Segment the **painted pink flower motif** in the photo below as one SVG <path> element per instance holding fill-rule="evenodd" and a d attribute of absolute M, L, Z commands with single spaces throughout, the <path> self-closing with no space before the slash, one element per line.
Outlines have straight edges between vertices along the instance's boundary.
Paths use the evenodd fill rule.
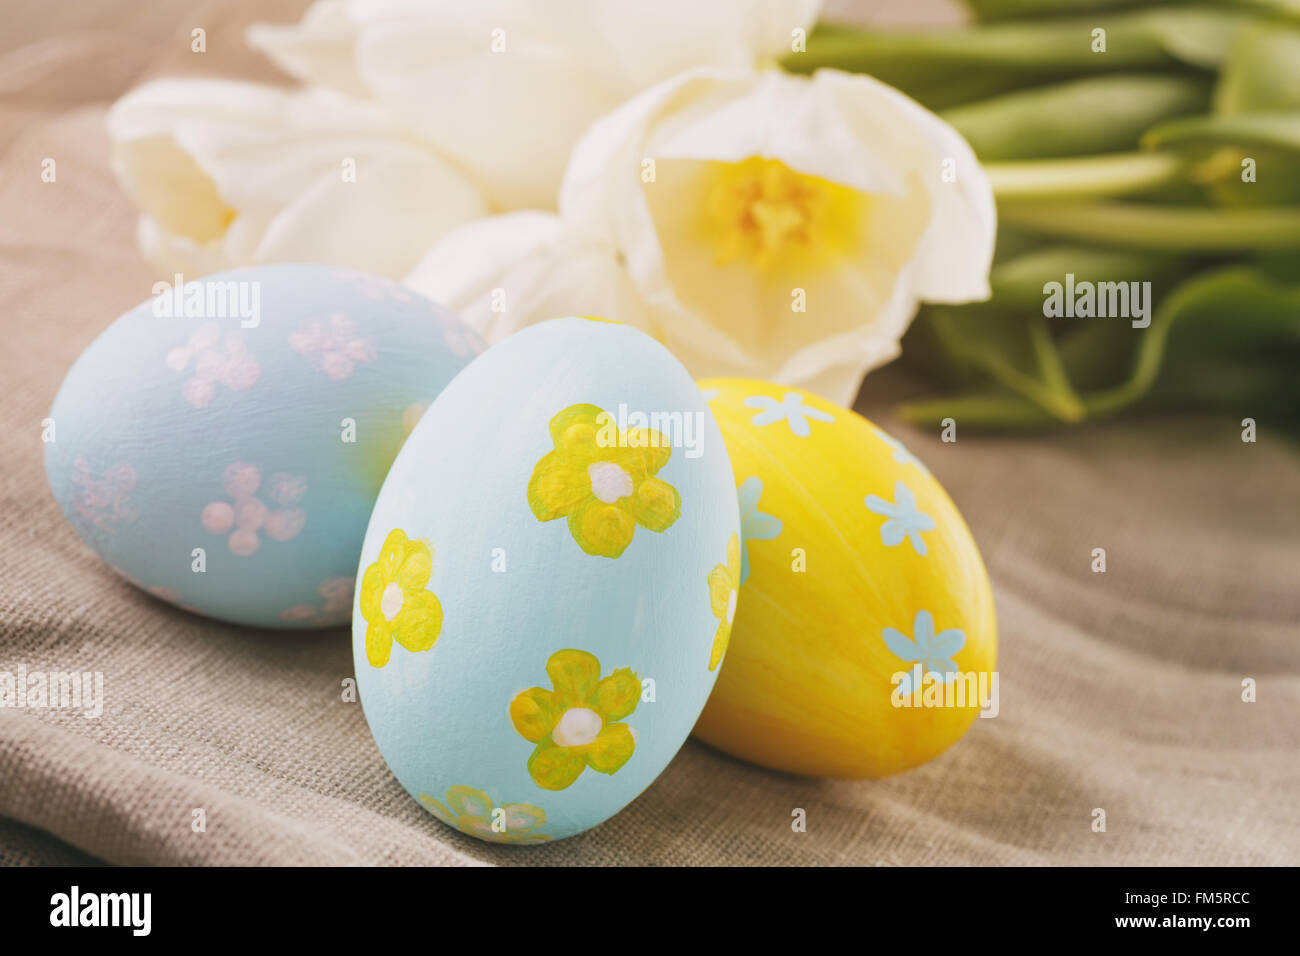
<path fill-rule="evenodd" d="M 252 388 L 260 378 L 262 368 L 257 358 L 249 352 L 243 340 L 238 334 L 228 333 L 223 337 L 219 326 L 215 323 L 205 323 L 191 334 L 185 345 L 171 349 L 164 360 L 168 368 L 179 373 L 189 370 L 191 374 L 182 385 L 182 393 L 186 401 L 196 408 L 205 407 L 215 398 L 219 385 L 233 391 L 242 391 Z"/>
<path fill-rule="evenodd" d="M 241 557 L 248 557 L 257 551 L 260 546 L 261 540 L 255 531 L 242 529 L 232 532 L 227 540 L 229 549 L 235 555 Z"/>
<path fill-rule="evenodd" d="M 100 476 L 93 475 L 84 456 L 74 460 L 74 471 L 70 481 L 77 489 L 72 498 L 73 508 L 81 519 L 97 530 L 112 532 L 119 526 L 134 521 L 138 516 L 138 510 L 128 497 L 136 485 L 137 477 L 134 468 L 123 462 L 110 467 Z"/>
<path fill-rule="evenodd" d="M 305 525 L 306 513 L 300 508 L 270 508 L 256 495 L 262 483 L 262 471 L 257 465 L 246 462 L 234 462 L 223 473 L 222 488 L 233 501 L 211 501 L 201 510 L 200 521 L 205 530 L 214 534 L 228 534 L 227 543 L 232 554 L 243 557 L 250 556 L 261 547 L 263 533 L 274 541 L 283 542 L 296 537 Z M 307 486 L 302 478 L 277 471 L 268 481 L 268 495 L 276 505 L 296 504 L 306 494 Z"/>
<path fill-rule="evenodd" d="M 204 528 L 212 533 L 222 533 L 230 529 L 234 523 L 234 512 L 232 506 L 226 502 L 214 501 L 205 506 L 201 514 L 201 522 Z"/>
<path fill-rule="evenodd" d="M 231 497 L 236 500 L 250 497 L 256 493 L 261 481 L 261 470 L 255 465 L 244 462 L 237 462 L 227 467 L 223 475 L 223 489 Z"/>
<path fill-rule="evenodd" d="M 319 585 L 318 591 L 325 600 L 322 610 L 326 614 L 335 614 L 342 611 L 348 611 L 352 607 L 355 584 L 355 577 L 338 577 L 327 579 Z"/>
<path fill-rule="evenodd" d="M 269 496 L 273 502 L 281 507 L 289 507 L 298 503 L 306 493 L 306 484 L 302 479 L 282 472 L 273 473 L 269 480 Z"/>
<path fill-rule="evenodd" d="M 317 590 L 324 600 L 321 606 L 309 604 L 298 604 L 287 609 L 279 614 L 282 620 L 293 622 L 300 621 L 312 621 L 323 626 L 341 623 L 348 619 L 352 607 L 355 581 L 353 577 L 333 577 L 321 582 Z"/>
<path fill-rule="evenodd" d="M 269 512 L 266 517 L 264 528 L 265 533 L 274 540 L 281 542 L 291 540 L 299 534 L 305 525 L 305 512 L 300 509 L 286 509 Z"/>
<path fill-rule="evenodd" d="M 357 364 L 373 362 L 378 355 L 370 339 L 357 336 L 354 323 L 342 313 L 335 313 L 326 320 L 303 320 L 289 338 L 290 347 L 296 352 L 309 358 L 314 368 L 325 373 L 330 379 L 338 381 L 350 378 Z"/>

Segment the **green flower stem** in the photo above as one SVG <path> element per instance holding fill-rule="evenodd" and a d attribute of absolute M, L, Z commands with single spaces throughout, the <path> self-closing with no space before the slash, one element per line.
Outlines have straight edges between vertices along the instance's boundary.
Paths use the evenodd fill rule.
<path fill-rule="evenodd" d="M 965 0 L 978 18 L 985 21 L 1042 17 L 1055 17 L 1093 12 L 1099 16 L 1112 14 L 1122 9 L 1146 6 L 1159 7 L 1177 0 Z M 1234 6 L 1283 13 L 1300 13 L 1300 5 L 1294 0 L 1210 0 L 1213 5 L 1230 7 Z"/>
<path fill-rule="evenodd" d="M 1261 359 L 1262 349 L 1280 353 L 1283 368 L 1300 341 L 1300 310 L 1300 285 L 1275 281 L 1256 267 L 1236 265 L 1205 273 L 1185 282 L 1165 299 L 1138 343 L 1126 380 L 1117 385 L 1077 396 L 1087 419 L 1096 420 L 1114 416 L 1148 397 L 1157 386 L 1168 355 L 1171 328 L 1189 323 L 1200 324 L 1201 349 L 1216 368 L 1222 359 L 1223 374 L 1231 376 L 1233 357 L 1222 358 L 1221 351 L 1236 352 L 1237 365 L 1248 369 L 1246 376 L 1230 380 L 1231 396 L 1248 404 L 1276 391 L 1276 384 L 1265 384 L 1258 393 L 1250 390 L 1268 362 Z M 1016 387 L 1016 383 L 993 375 L 994 382 L 1015 392 L 959 395 L 907 403 L 899 411 L 907 421 L 930 424 L 950 416 L 977 426 L 1008 428 L 1037 427 L 1061 420 L 1059 415 L 1035 395 Z M 1207 383 L 1191 393 L 1205 397 L 1217 383 Z M 1219 343 L 1217 329 L 1234 330 Z"/>
<path fill-rule="evenodd" d="M 810 72 L 821 67 L 873 73 L 882 68 L 893 70 L 909 63 L 917 73 L 936 69 L 985 66 L 1003 69 L 1040 70 L 1057 73 L 1094 73 L 1130 68 L 1169 66 L 1179 61 L 1149 32 L 1129 23 L 1132 14 L 1115 15 L 1122 41 L 1117 51 L 1097 55 L 1089 48 L 1093 19 L 984 25 L 961 29 L 913 31 L 853 30 L 840 28 L 812 33 L 805 52 L 788 56 L 783 65 L 794 72 Z"/>
<path fill-rule="evenodd" d="M 1003 380 L 1002 384 L 1014 389 L 1021 394 L 958 396 L 905 403 L 899 407 L 900 415 L 908 422 L 929 424 L 950 416 L 975 425 L 1011 428 L 1044 426 L 1059 421 L 1074 423 L 1108 417 L 1130 406 L 1148 393 L 1158 377 L 1172 320 L 1182 308 L 1182 301 L 1175 296 L 1159 321 L 1153 321 L 1139 346 L 1130 378 L 1116 387 L 1078 397 L 1065 382 L 1067 408 L 1058 407 L 1053 400 L 1059 394 L 1040 387 L 1036 390 L 1025 389 L 1023 382 Z"/>
<path fill-rule="evenodd" d="M 1046 413 L 1046 418 L 1072 423 L 1080 422 L 1085 416 L 1085 409 L 1071 387 L 1059 356 L 1041 316 L 1026 327 L 1039 371 L 1038 377 L 1020 369 L 1000 355 L 997 342 L 973 342 L 959 335 L 953 325 L 956 320 L 951 314 L 939 313 L 931 319 L 952 360 L 980 367 L 993 380 L 1023 396 Z"/>
<path fill-rule="evenodd" d="M 1112 155 L 1071 158 L 985 163 L 984 167 L 1000 207 L 1007 202 L 1080 199 L 1124 195 L 1185 180 L 1193 169 L 1191 162 L 1179 155 L 1159 153 L 1124 153 Z"/>
<path fill-rule="evenodd" d="M 1186 117 L 1163 123 L 1145 133 L 1142 138 L 1142 146 L 1149 148 L 1166 148 L 1209 147 L 1227 145 L 1245 148 L 1263 147 L 1300 152 L 1300 108 L 1286 112 L 1263 113 L 1229 116 L 1204 116 Z"/>
<path fill-rule="evenodd" d="M 1252 209 L 1196 208 L 1117 203 L 1008 203 L 999 204 L 999 223 L 1065 238 L 1099 242 L 1112 242 L 1122 246 L 1182 252 L 1233 253 L 1279 249 L 1300 249 L 1300 206 Z"/>
<path fill-rule="evenodd" d="M 898 408 L 898 413 L 903 420 L 912 424 L 929 425 L 951 416 L 961 423 L 980 427 L 1013 429 L 1042 427 L 1059 421 L 1040 405 L 1022 396 L 1014 394 L 992 394 L 988 395 L 965 395 L 903 403 Z"/>
<path fill-rule="evenodd" d="M 957 29 L 905 32 L 818 28 L 808 39 L 806 51 L 785 56 L 780 65 L 793 73 L 809 73 L 825 68 L 870 74 L 935 110 L 962 105 L 1028 86 L 1081 75 L 1127 71 L 1178 68 L 1181 60 L 1167 52 L 1156 37 L 1127 34 L 1103 54 L 1092 54 L 1089 43 L 1090 25 L 1077 22 L 1043 24 L 1004 24 Z"/>
<path fill-rule="evenodd" d="M 836 27 L 814 31 L 804 52 L 786 56 L 782 65 L 798 73 L 826 67 L 873 72 L 882 67 L 894 68 L 908 62 L 917 75 L 947 68 L 983 67 L 1051 72 L 1060 75 L 1103 73 L 1120 70 L 1184 64 L 1213 70 L 1221 64 L 1237 28 L 1254 17 L 1248 10 L 1192 5 L 1172 5 L 1106 13 L 1103 24 L 1095 13 L 1043 20 L 986 23 L 958 29 L 901 31 Z M 1107 43 L 1105 53 L 1093 51 L 1093 29 L 1105 27 Z"/>

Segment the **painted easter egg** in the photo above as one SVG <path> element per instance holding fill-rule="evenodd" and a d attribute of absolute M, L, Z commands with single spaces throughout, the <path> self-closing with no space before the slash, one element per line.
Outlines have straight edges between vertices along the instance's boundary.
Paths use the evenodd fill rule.
<path fill-rule="evenodd" d="M 686 739 L 709 693 L 726 650 L 739 582 L 738 504 L 725 445 L 698 389 L 679 362 L 652 338 L 629 326 L 570 316 L 534 325 L 494 346 L 460 373 L 431 406 L 398 456 L 379 495 L 362 550 L 353 622 L 354 656 L 361 701 L 376 743 L 398 780 L 432 815 L 461 831 L 492 842 L 531 843 L 563 838 L 594 826 L 628 804 L 659 774 Z"/>
<path fill-rule="evenodd" d="M 305 264 L 262 266 L 154 287 L 155 297 L 117 319 L 82 353 L 61 386 L 46 424 L 45 464 L 50 487 L 67 518 L 86 543 L 121 576 L 165 601 L 217 619 L 265 627 L 317 627 L 347 623 L 351 611 L 355 569 L 369 514 L 388 467 L 425 407 L 483 345 L 452 314 L 388 279 L 332 267 Z"/>
<path fill-rule="evenodd" d="M 741 590 L 728 658 L 694 733 L 698 738 L 736 757 L 790 773 L 841 778 L 876 778 L 911 768 L 941 753 L 965 732 L 981 709 L 996 713 L 996 621 L 990 585 L 979 551 L 957 508 L 927 468 L 898 441 L 859 415 L 799 389 L 750 380 L 720 379 L 700 382 L 722 431 L 735 471 L 742 521 Z"/>

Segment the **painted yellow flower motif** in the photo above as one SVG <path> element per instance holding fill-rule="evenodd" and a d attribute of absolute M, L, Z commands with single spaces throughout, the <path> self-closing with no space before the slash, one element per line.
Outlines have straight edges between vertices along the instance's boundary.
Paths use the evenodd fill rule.
<path fill-rule="evenodd" d="M 570 533 L 585 553 L 617 559 L 632 541 L 637 523 L 656 533 L 666 531 L 680 515 L 681 499 L 675 487 L 654 476 L 668 461 L 672 451 L 661 433 L 644 427 L 620 431 L 612 417 L 595 405 L 578 404 L 559 412 L 548 425 L 554 448 L 535 465 L 526 493 L 533 513 L 542 522 L 566 516 Z"/>
<path fill-rule="evenodd" d="M 710 672 L 716 668 L 727 650 L 731 634 L 740 584 L 741 562 L 738 534 L 732 533 L 728 542 L 726 564 L 717 564 L 708 575 L 709 592 L 712 612 L 719 620 L 712 646 L 709 667 Z"/>
<path fill-rule="evenodd" d="M 514 844 L 534 844 L 549 841 L 552 837 L 537 831 L 546 821 L 546 814 L 540 808 L 525 804 L 510 804 L 497 808 L 486 792 L 458 784 L 447 791 L 445 804 L 425 794 L 419 796 L 420 803 L 442 822 L 462 832 L 490 842 Z M 494 815 L 498 808 L 501 812 L 497 819 L 499 830 L 494 828 Z"/>
<path fill-rule="evenodd" d="M 526 765 L 537 786 L 550 790 L 563 790 L 573 783 L 586 767 L 612 776 L 632 757 L 636 742 L 631 727 L 619 721 L 635 712 L 641 693 L 640 679 L 628 668 L 619 669 L 602 679 L 600 664 L 596 656 L 582 650 L 566 649 L 553 653 L 545 665 L 555 690 L 534 687 L 516 694 L 509 704 L 510 717 L 518 733 L 536 746 Z"/>
<path fill-rule="evenodd" d="M 443 617 L 440 601 L 432 592 L 425 590 L 432 570 L 432 553 L 428 544 L 421 540 L 410 540 L 401 529 L 394 529 L 387 536 L 377 560 L 365 569 L 361 584 L 360 611 L 367 622 L 366 639 L 367 658 L 373 667 L 383 667 L 388 663 L 394 639 L 412 653 L 432 648 L 439 635 Z"/>

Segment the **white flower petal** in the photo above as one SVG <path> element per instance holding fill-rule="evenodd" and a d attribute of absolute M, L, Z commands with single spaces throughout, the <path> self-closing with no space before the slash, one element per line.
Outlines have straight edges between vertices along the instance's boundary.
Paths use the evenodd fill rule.
<path fill-rule="evenodd" d="M 683 89 L 688 93 L 693 88 L 703 94 L 686 106 L 675 104 L 671 119 L 656 126 L 646 145 L 647 155 L 669 158 L 714 159 L 737 162 L 754 155 L 778 159 L 797 171 L 848 185 L 863 192 L 902 195 L 908 188 L 901 170 L 882 139 L 890 134 L 879 134 L 866 150 L 838 105 L 815 81 L 811 82 L 774 70 L 760 73 L 756 80 L 717 71 L 696 71 L 693 76 L 704 83 L 691 83 L 691 77 L 683 77 Z"/>
<path fill-rule="evenodd" d="M 617 90 L 620 100 L 697 65 L 748 69 L 763 59 L 776 58 L 790 52 L 794 29 L 809 29 L 816 20 L 821 0 L 655 0 L 654 4 L 633 0 L 550 0 L 547 8 L 562 21 L 573 48 L 582 50 L 589 68 Z"/>
<path fill-rule="evenodd" d="M 373 24 L 362 31 L 356 53 L 359 74 L 371 92 L 422 136 L 475 173 L 497 208 L 553 208 L 556 189 L 572 144 L 593 119 L 617 103 L 617 95 L 584 68 L 584 59 L 554 37 L 549 25 L 537 21 L 538 10 L 515 5 L 433 3 L 422 16 Z M 493 30 L 503 30 L 504 52 L 493 52 Z"/>
<path fill-rule="evenodd" d="M 969 145 L 953 128 L 901 92 L 870 77 L 823 69 L 815 75 L 814 82 L 830 92 L 864 143 L 871 142 L 917 172 L 933 206 L 911 274 L 917 297 L 932 302 L 963 302 L 989 297 L 988 272 L 991 264 L 996 226 L 996 212 L 991 188 L 986 175 Z M 943 181 L 943 161 L 951 159 L 955 182 Z"/>
<path fill-rule="evenodd" d="M 341 0 L 321 0 L 308 9 L 299 23 L 290 25 L 261 23 L 250 26 L 245 34 L 250 46 L 266 55 L 285 72 L 305 83 L 327 86 L 355 96 L 365 96 L 368 92 L 356 69 L 354 50 L 359 31 L 358 25 L 349 15 L 346 3 Z"/>
<path fill-rule="evenodd" d="M 170 135 L 178 124 L 187 121 L 242 124 L 251 127 L 261 125 L 270 127 L 279 122 L 288 94 L 282 89 L 252 83 L 210 79 L 154 80 L 134 89 L 113 104 L 107 115 L 108 133 L 114 142 Z"/>
<path fill-rule="evenodd" d="M 405 279 L 407 285 L 454 310 L 491 345 L 529 324 L 567 315 L 592 315 L 647 328 L 646 313 L 612 248 L 601 240 L 575 233 L 556 215 L 542 212 L 517 212 L 480 220 L 456 230 L 435 245 Z"/>
<path fill-rule="evenodd" d="M 487 214 L 486 205 L 478 192 L 446 164 L 420 149 L 395 147 L 359 160 L 356 182 L 344 182 L 336 169 L 322 174 L 272 220 L 256 252 L 259 261 L 312 261 L 346 266 L 399 279 L 418 261 L 423 252 L 455 227 Z"/>

